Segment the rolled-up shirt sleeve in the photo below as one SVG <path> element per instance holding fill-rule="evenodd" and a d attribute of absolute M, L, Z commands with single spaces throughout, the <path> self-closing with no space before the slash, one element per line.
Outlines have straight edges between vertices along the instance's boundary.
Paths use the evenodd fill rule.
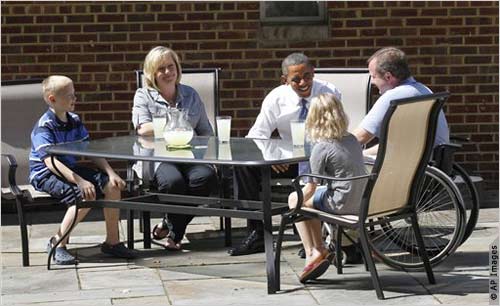
<path fill-rule="evenodd" d="M 139 128 L 141 124 L 148 122 L 152 122 L 152 115 L 149 109 L 148 105 L 148 101 L 150 98 L 144 88 L 141 88 L 136 91 L 133 102 L 132 115 L 132 121 L 135 129 Z"/>
<path fill-rule="evenodd" d="M 196 125 L 194 128 L 197 135 L 202 136 L 213 136 L 214 134 L 213 128 L 210 123 L 206 112 L 204 104 L 201 99 L 199 95 L 195 90 L 193 95 L 195 100 L 196 109 L 199 111 L 199 117 Z"/>

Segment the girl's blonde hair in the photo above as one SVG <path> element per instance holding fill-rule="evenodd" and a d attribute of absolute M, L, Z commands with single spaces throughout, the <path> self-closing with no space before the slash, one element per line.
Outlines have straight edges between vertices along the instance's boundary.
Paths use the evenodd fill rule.
<path fill-rule="evenodd" d="M 306 132 L 311 142 L 339 140 L 347 134 L 348 120 L 341 103 L 333 94 L 325 93 L 326 94 L 321 94 L 313 98 L 310 105 L 305 125 L 306 125 Z"/>
<path fill-rule="evenodd" d="M 170 56 L 174 62 L 177 70 L 176 84 L 179 84 L 182 76 L 180 61 L 178 56 L 172 49 L 165 47 L 161 46 L 157 46 L 150 50 L 145 59 L 144 64 L 143 70 L 147 87 L 151 87 L 159 91 L 158 85 L 156 84 L 155 75 L 162 62 L 166 57 Z"/>

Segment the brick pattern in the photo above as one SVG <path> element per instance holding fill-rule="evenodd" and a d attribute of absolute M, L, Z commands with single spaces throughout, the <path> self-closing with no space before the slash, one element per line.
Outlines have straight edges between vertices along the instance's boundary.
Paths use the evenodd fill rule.
<path fill-rule="evenodd" d="M 496 188 L 498 183 L 498 1 L 478 1 L 354 2 L 332 1 L 328 3 L 331 30 L 331 39 L 319 41 L 304 39 L 300 41 L 260 41 L 259 2 L 2 2 L 2 79 L 42 77 L 52 74 L 66 74 L 76 82 L 79 103 L 77 109 L 94 137 L 128 134 L 131 130 L 130 115 L 135 86 L 133 70 L 141 67 L 144 56 L 150 48 L 160 44 L 170 46 L 181 55 L 183 67 L 221 67 L 221 111 L 234 117 L 233 135 L 245 135 L 258 113 L 263 97 L 274 87 L 279 84 L 280 60 L 292 51 L 303 51 L 312 58 L 317 67 L 363 67 L 368 56 L 381 47 L 392 45 L 400 47 L 410 55 L 412 69 L 417 79 L 427 84 L 435 91 L 447 90 L 453 93 L 445 109 L 453 134 L 472 139 L 455 158 L 469 170 L 486 178 L 492 188 Z"/>

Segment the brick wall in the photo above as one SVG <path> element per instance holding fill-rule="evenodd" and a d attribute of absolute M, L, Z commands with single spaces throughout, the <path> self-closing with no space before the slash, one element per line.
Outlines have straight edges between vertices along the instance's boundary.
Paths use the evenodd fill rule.
<path fill-rule="evenodd" d="M 400 47 L 409 55 L 412 69 L 417 79 L 428 85 L 435 91 L 447 90 L 453 93 L 445 109 L 453 134 L 470 137 L 472 141 L 455 158 L 469 170 L 486 178 L 490 187 L 496 188 L 498 183 L 498 1 L 360 2 L 328 2 L 330 21 L 330 38 L 326 40 L 264 41 L 260 39 L 259 2 L 2 2 L 2 80 L 31 77 L 42 77 L 52 74 L 66 74 L 75 81 L 79 102 L 77 110 L 94 137 L 128 134 L 131 129 L 130 115 L 135 86 L 133 70 L 140 68 L 145 55 L 150 48 L 160 44 L 170 46 L 180 54 L 184 67 L 221 67 L 221 112 L 234 116 L 233 135 L 245 135 L 257 115 L 262 99 L 279 81 L 281 59 L 293 51 L 303 51 L 312 58 L 317 67 L 364 67 L 366 59 L 378 48 L 391 45 Z"/>

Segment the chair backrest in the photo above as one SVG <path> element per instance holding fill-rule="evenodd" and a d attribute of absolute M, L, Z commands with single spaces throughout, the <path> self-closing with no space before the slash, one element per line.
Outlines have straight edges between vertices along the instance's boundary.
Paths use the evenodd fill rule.
<path fill-rule="evenodd" d="M 12 154 L 16 159 L 18 166 L 16 174 L 16 181 L 18 185 L 28 184 L 29 168 L 29 154 L 31 146 L 30 134 L 35 123 L 48 108 L 47 104 L 43 101 L 42 87 L 41 85 L 42 79 L 30 79 L 26 80 L 4 81 L 1 86 L 1 150 L 2 154 Z M 8 187 L 8 165 L 2 158 L 2 166 L 1 187 Z"/>
<path fill-rule="evenodd" d="M 370 75 L 367 68 L 315 68 L 315 78 L 329 82 L 336 86 L 341 91 L 342 97 L 342 103 L 345 111 L 349 119 L 349 126 L 348 130 L 351 131 L 356 128 L 367 113 L 370 107 L 371 81 Z"/>
<path fill-rule="evenodd" d="M 182 76 L 181 83 L 193 87 L 198 92 L 205 107 L 206 112 L 210 122 L 217 136 L 216 117 L 218 113 L 219 99 L 219 68 L 202 68 L 198 69 L 194 68 L 182 68 Z M 144 74 L 142 70 L 136 70 L 137 88 L 141 88 L 145 82 Z"/>
<path fill-rule="evenodd" d="M 390 107 L 383 120 L 378 153 L 372 172 L 379 175 L 375 178 L 370 180 L 367 184 L 362 206 L 363 213 L 362 217 L 385 214 L 403 209 L 415 204 L 416 189 L 420 184 L 431 156 L 439 113 L 449 94 L 445 93 L 427 95 L 391 101 Z"/>

